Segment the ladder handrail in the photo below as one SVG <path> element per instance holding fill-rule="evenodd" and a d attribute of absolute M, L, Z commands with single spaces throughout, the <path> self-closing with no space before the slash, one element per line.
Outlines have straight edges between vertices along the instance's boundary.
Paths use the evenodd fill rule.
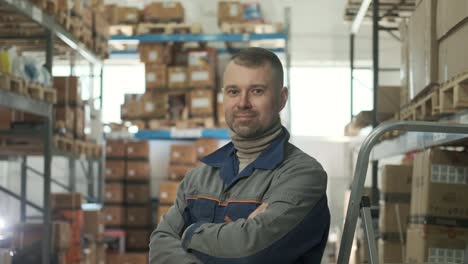
<path fill-rule="evenodd" d="M 392 121 L 381 124 L 377 127 L 367 136 L 363 142 L 359 152 L 354 175 L 344 226 L 339 251 L 338 260 L 337 264 L 348 264 L 353 240 L 359 213 L 359 207 L 365 180 L 367 173 L 369 159 L 372 148 L 378 143 L 381 136 L 388 131 L 397 130 L 411 132 L 447 133 L 450 134 L 464 134 L 468 135 L 468 125 L 453 123 L 444 123 L 421 121 Z"/>

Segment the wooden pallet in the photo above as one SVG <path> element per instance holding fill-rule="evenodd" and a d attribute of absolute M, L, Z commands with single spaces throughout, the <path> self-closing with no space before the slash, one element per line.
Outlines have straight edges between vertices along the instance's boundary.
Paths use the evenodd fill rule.
<path fill-rule="evenodd" d="M 439 92 L 440 101 L 439 104 L 439 109 L 441 114 L 448 114 L 456 112 L 459 110 L 468 108 L 468 72 L 459 75 L 455 77 L 451 80 L 441 85 Z"/>
<path fill-rule="evenodd" d="M 71 31 L 71 27 L 70 16 L 63 12 L 58 12 L 55 17 L 58 23 L 63 26 L 64 29 L 68 31 Z"/>
<path fill-rule="evenodd" d="M 53 136 L 53 138 L 54 144 L 56 148 L 62 151 L 69 152 L 73 152 L 74 148 L 74 143 L 73 139 L 66 138 L 62 136 Z"/>
<path fill-rule="evenodd" d="M 73 149 L 72 152 L 77 155 L 86 155 L 86 142 L 79 140 L 75 140 L 73 145 Z"/>
<path fill-rule="evenodd" d="M 136 32 L 137 35 L 146 34 L 198 34 L 202 33 L 201 25 L 196 23 L 195 24 L 175 23 L 170 23 L 166 24 L 162 23 L 141 23 L 137 25 Z"/>
<path fill-rule="evenodd" d="M 28 83 L 26 86 L 27 93 L 29 97 L 39 100 L 44 100 L 44 89 L 40 84 L 34 83 Z"/>
<path fill-rule="evenodd" d="M 55 89 L 51 88 L 43 88 L 44 94 L 44 100 L 49 103 L 54 104 L 57 102 L 57 93 Z"/>
<path fill-rule="evenodd" d="M 414 109 L 415 113 L 415 120 L 436 120 L 439 116 L 440 112 L 439 111 L 439 89 L 435 88 L 431 93 L 411 104 Z"/>
<path fill-rule="evenodd" d="M 27 91 L 25 85 L 24 80 L 21 79 L 17 77 L 11 76 L 10 77 L 10 90 L 13 92 L 23 95 L 27 95 Z"/>
<path fill-rule="evenodd" d="M 282 26 L 280 26 L 280 24 L 275 25 L 271 24 L 265 24 L 243 23 L 222 23 L 220 27 L 221 32 L 226 33 L 232 33 L 236 34 L 243 33 L 252 33 L 257 34 L 272 33 L 276 33 L 280 31 L 282 31 Z"/>

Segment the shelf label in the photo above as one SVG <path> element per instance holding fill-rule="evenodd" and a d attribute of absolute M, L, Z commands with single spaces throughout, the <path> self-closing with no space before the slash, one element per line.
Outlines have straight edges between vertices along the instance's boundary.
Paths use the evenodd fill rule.
<path fill-rule="evenodd" d="M 447 138 L 447 134 L 445 133 L 434 133 L 433 136 L 433 140 L 434 142 L 446 139 Z"/>
<path fill-rule="evenodd" d="M 174 138 L 200 138 L 202 135 L 202 130 L 200 129 L 171 129 L 171 137 Z"/>
<path fill-rule="evenodd" d="M 41 23 L 42 23 L 42 12 L 39 8 L 35 7 L 32 7 L 32 18 L 37 21 Z"/>

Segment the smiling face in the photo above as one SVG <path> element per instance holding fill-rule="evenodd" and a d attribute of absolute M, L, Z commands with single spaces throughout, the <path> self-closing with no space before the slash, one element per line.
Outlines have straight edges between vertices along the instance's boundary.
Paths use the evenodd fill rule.
<path fill-rule="evenodd" d="M 275 124 L 279 118 L 279 112 L 284 108 L 288 95 L 287 87 L 283 87 L 275 81 L 272 68 L 269 62 L 259 66 L 249 67 L 237 64 L 235 61 L 230 61 L 225 70 L 223 83 L 224 93 L 224 105 L 226 124 L 238 135 L 245 138 L 254 138 L 259 136 Z"/>

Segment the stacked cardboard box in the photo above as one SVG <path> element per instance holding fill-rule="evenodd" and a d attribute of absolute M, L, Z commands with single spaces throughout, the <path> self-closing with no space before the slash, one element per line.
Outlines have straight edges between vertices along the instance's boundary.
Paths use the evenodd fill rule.
<path fill-rule="evenodd" d="M 429 149 L 414 156 L 413 179 L 410 210 L 410 224 L 407 231 L 408 240 L 406 258 L 407 263 L 432 262 L 436 259 L 440 259 L 439 263 L 447 263 L 451 261 L 445 257 L 459 256 L 459 252 L 468 246 L 468 230 L 465 225 L 468 215 L 468 186 L 466 182 L 466 175 L 468 160 L 468 153 L 436 149 Z"/>
<path fill-rule="evenodd" d="M 107 224 L 109 228 L 116 228 L 125 232 L 126 238 L 126 249 L 130 251 L 140 251 L 145 252 L 148 250 L 149 236 L 152 229 L 150 218 L 150 197 L 149 182 L 150 178 L 149 157 L 149 146 L 147 141 L 107 141 L 107 154 L 108 158 L 107 163 L 106 178 L 106 206 L 104 210 L 107 216 Z"/>
<path fill-rule="evenodd" d="M 53 193 L 51 196 L 51 200 L 52 216 L 55 221 L 64 221 L 68 223 L 70 227 L 70 245 L 66 252 L 64 257 L 68 263 L 80 263 L 81 259 L 82 259 L 81 255 L 82 249 L 81 241 L 82 237 L 82 232 L 84 225 L 84 214 L 81 208 L 82 201 L 83 199 L 81 193 Z"/>
<path fill-rule="evenodd" d="M 187 174 L 192 169 L 201 164 L 199 160 L 218 149 L 219 144 L 218 140 L 212 139 L 199 139 L 193 144 L 177 144 L 171 145 L 170 156 L 170 162 L 168 172 L 168 180 L 160 183 L 160 196 L 159 194 L 160 205 L 158 211 L 157 223 L 159 223 L 163 217 L 176 200 L 177 196 L 177 190 L 180 182 Z"/>
<path fill-rule="evenodd" d="M 84 253 L 85 263 L 100 264 L 106 264 L 105 255 L 101 252 L 105 251 L 106 247 L 104 239 L 104 234 L 105 220 L 103 212 L 99 210 L 88 210 L 84 212 L 84 223 L 83 232 L 85 244 L 84 246 L 85 248 Z"/>
<path fill-rule="evenodd" d="M 411 199 L 412 167 L 403 165 L 387 165 L 383 167 L 380 206 L 379 222 L 380 238 L 378 243 L 379 263 L 402 263 L 404 259 L 404 254 L 406 234 L 406 229 L 408 220 L 410 199 Z"/>
<path fill-rule="evenodd" d="M 180 2 L 155 2 L 148 5 L 144 8 L 142 17 L 145 22 L 163 23 L 170 22 L 178 22 L 180 23 L 184 21 L 185 12 L 184 8 Z"/>

